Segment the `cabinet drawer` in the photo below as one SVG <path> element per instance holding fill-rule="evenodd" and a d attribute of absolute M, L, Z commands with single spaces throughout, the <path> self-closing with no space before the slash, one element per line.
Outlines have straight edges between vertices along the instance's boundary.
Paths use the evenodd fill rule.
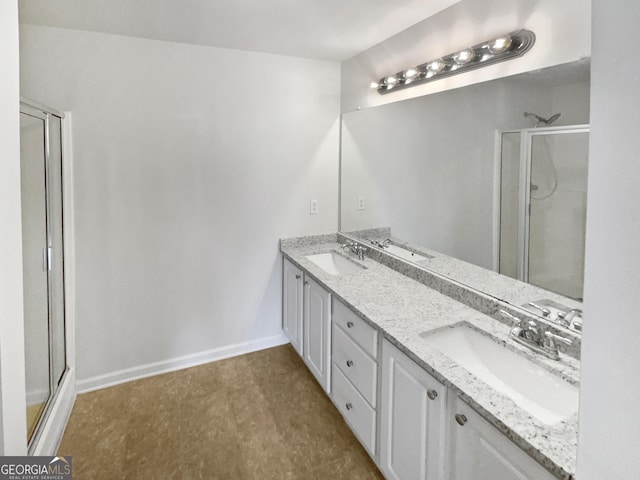
<path fill-rule="evenodd" d="M 336 300 L 333 304 L 332 319 L 335 324 L 341 326 L 346 333 L 369 355 L 375 359 L 377 356 L 377 331 L 356 315 L 343 304 Z"/>
<path fill-rule="evenodd" d="M 376 395 L 377 363 L 373 360 L 345 333 L 341 327 L 336 326 L 333 330 L 333 362 L 351 382 L 359 392 L 367 401 L 371 405 L 375 408 L 376 404 Z"/>
<path fill-rule="evenodd" d="M 376 416 L 375 411 L 359 393 L 339 369 L 334 366 L 333 371 L 333 400 L 345 419 L 361 442 L 373 457 L 375 454 L 375 436 Z"/>

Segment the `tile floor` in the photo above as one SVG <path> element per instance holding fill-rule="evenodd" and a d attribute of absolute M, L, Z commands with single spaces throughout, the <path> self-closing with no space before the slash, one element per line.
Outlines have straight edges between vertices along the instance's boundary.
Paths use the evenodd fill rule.
<path fill-rule="evenodd" d="M 125 479 L 147 480 L 172 479 L 268 480 L 272 479 L 347 480 L 382 480 L 382 476 L 329 399 L 290 345 L 267 350 L 132 382 L 78 396 L 58 453 L 73 456 L 74 480 Z"/>

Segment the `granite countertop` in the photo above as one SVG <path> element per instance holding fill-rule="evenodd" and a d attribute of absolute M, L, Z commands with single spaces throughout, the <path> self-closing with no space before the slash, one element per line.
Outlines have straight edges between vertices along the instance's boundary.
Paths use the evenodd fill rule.
<path fill-rule="evenodd" d="M 366 321 L 428 372 L 458 395 L 483 417 L 559 478 L 572 479 L 575 472 L 577 441 L 577 413 L 565 420 L 550 426 L 533 417 L 506 396 L 492 388 L 430 345 L 427 339 L 420 335 L 463 322 L 494 337 L 510 349 L 518 352 L 577 386 L 579 379 L 579 362 L 565 355 L 558 361 L 549 360 L 507 339 L 510 327 L 488 316 L 370 259 L 359 261 L 356 257 L 340 250 L 335 235 L 281 241 L 281 250 L 288 259 L 306 271 L 319 283 Z M 366 268 L 353 273 L 336 276 L 330 275 L 309 260 L 305 256 L 334 250 Z"/>
<path fill-rule="evenodd" d="M 431 257 L 426 260 L 415 262 L 416 265 L 427 268 L 439 274 L 453 279 L 506 301 L 538 315 L 540 312 L 526 304 L 531 301 L 539 302 L 543 299 L 549 299 L 567 309 L 572 308 L 582 308 L 582 302 L 561 295 L 529 283 L 520 281 L 510 277 L 465 261 L 452 257 L 431 249 L 411 243 L 391 235 L 390 228 L 380 228 L 346 233 L 368 243 L 372 240 L 382 241 L 388 238 L 396 245 L 426 256 Z"/>

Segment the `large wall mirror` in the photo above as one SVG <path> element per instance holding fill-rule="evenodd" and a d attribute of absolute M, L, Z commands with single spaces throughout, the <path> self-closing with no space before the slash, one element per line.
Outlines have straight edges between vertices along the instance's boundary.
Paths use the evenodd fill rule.
<path fill-rule="evenodd" d="M 588 59 L 448 91 L 344 114 L 342 125 L 341 189 L 341 231 L 385 248 L 405 259 L 537 314 L 541 312 L 528 303 L 554 305 L 561 309 L 581 309 L 583 281 L 589 122 L 590 71 Z"/>

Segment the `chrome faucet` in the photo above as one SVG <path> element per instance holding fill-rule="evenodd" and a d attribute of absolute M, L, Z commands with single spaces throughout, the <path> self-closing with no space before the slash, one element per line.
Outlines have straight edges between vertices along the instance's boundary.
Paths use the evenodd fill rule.
<path fill-rule="evenodd" d="M 388 238 L 381 242 L 376 240 L 369 240 L 371 244 L 383 249 L 387 248 L 391 242 L 391 239 Z"/>
<path fill-rule="evenodd" d="M 541 331 L 540 325 L 533 320 L 521 319 L 501 309 L 500 314 L 512 320 L 514 326 L 510 332 L 509 337 L 515 341 L 548 358 L 555 360 L 559 360 L 559 351 L 558 344 L 562 343 L 569 346 L 573 344 L 570 339 L 554 333 L 550 330 Z"/>
<path fill-rule="evenodd" d="M 350 241 L 346 243 L 341 246 L 341 249 L 347 249 L 347 248 L 357 255 L 359 260 L 364 261 L 365 257 L 365 252 L 367 251 L 366 247 L 362 246 L 355 242 Z"/>
<path fill-rule="evenodd" d="M 565 312 L 558 312 L 558 318 L 570 329 L 580 332 L 582 331 L 582 310 L 577 308 L 572 308 Z"/>

